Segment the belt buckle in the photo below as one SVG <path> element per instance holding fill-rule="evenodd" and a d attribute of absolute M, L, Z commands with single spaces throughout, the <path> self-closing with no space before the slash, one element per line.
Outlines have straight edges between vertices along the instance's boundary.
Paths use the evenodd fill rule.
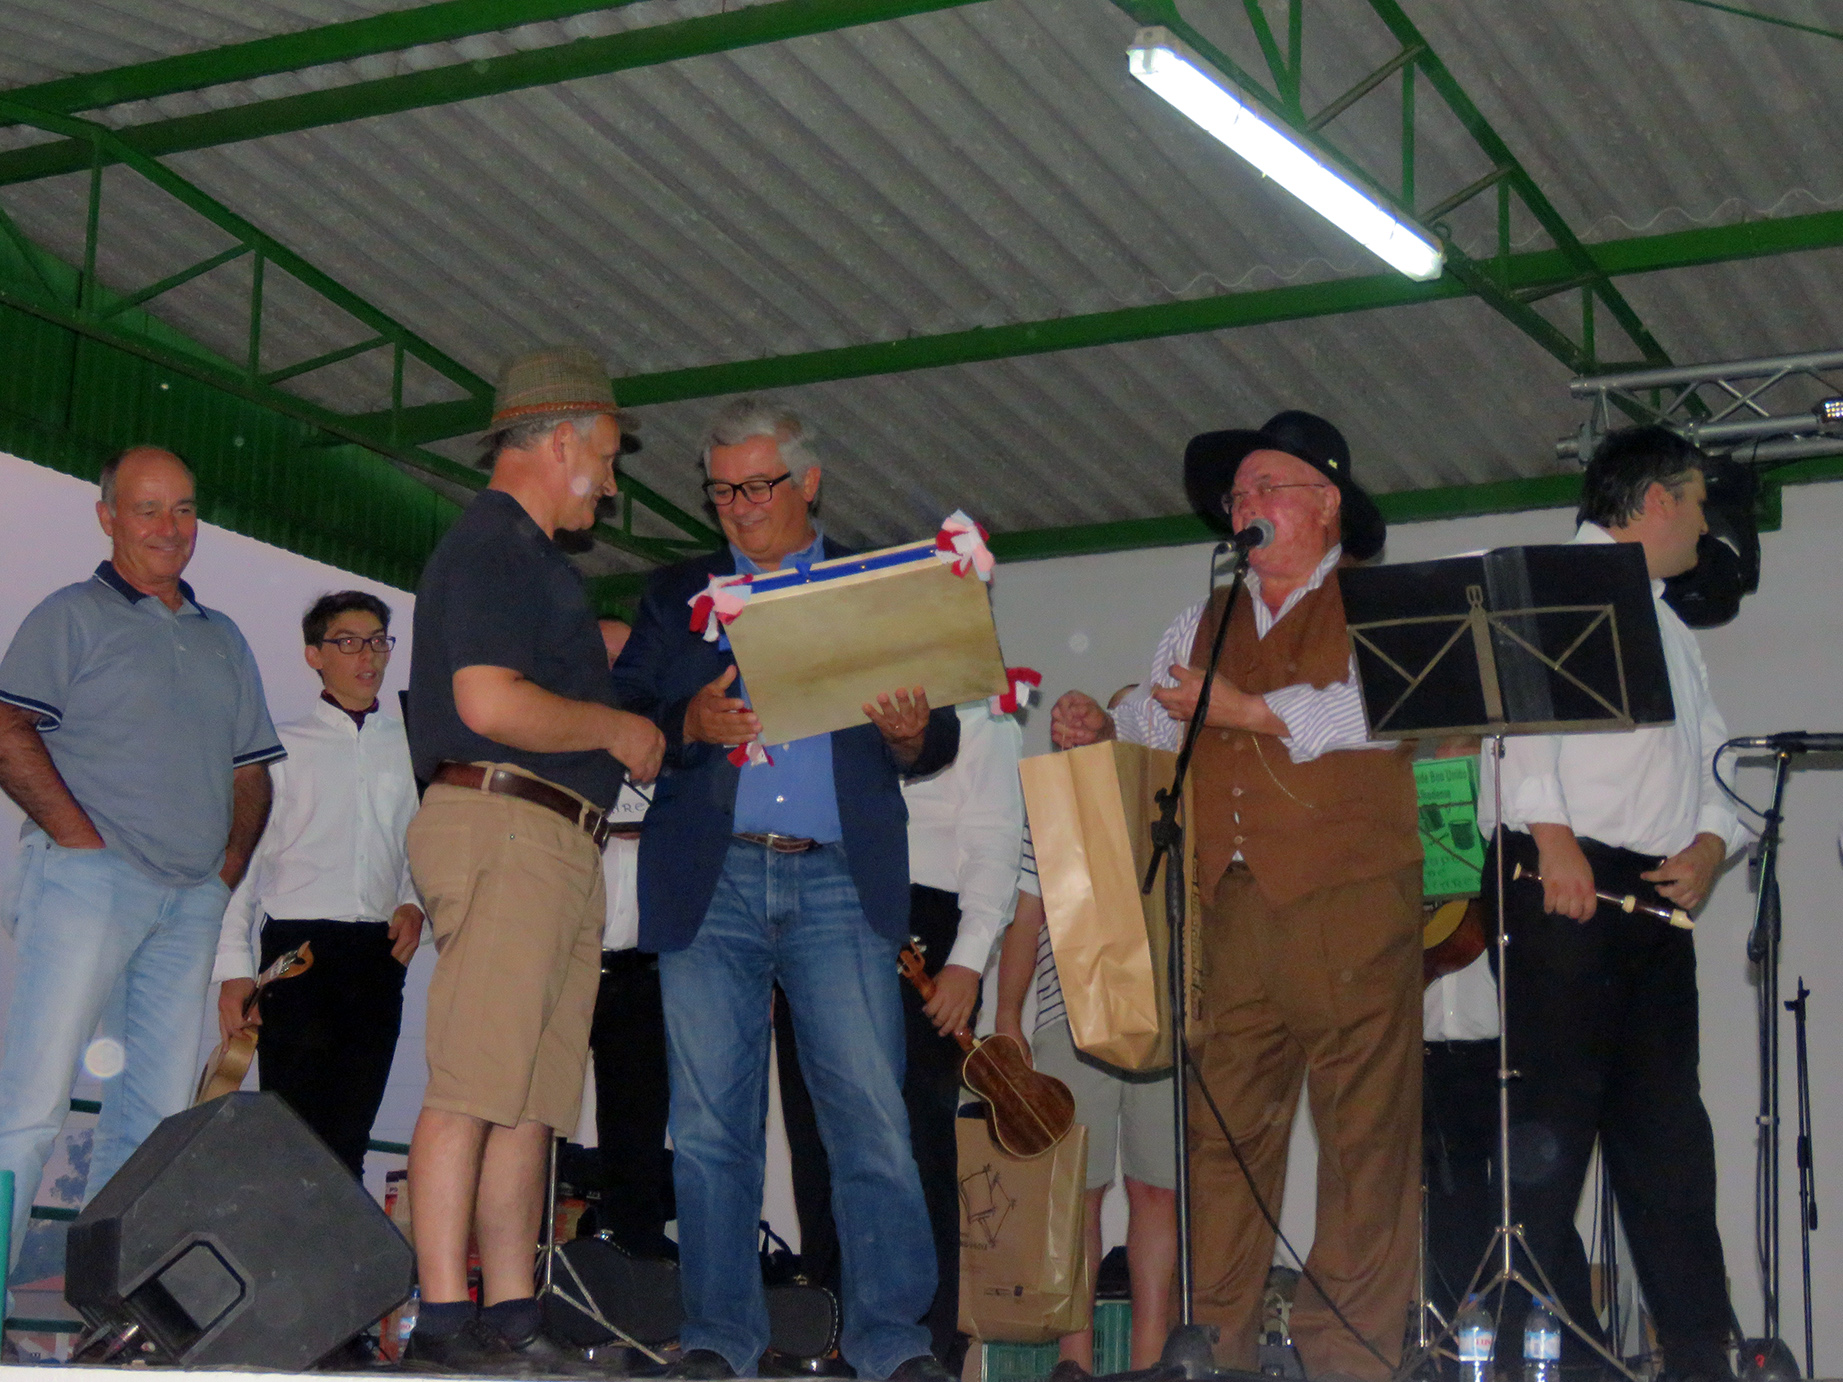
<path fill-rule="evenodd" d="M 766 837 L 768 847 L 772 852 L 789 853 L 798 853 L 800 849 L 792 847 L 800 838 L 768 831 Z"/>

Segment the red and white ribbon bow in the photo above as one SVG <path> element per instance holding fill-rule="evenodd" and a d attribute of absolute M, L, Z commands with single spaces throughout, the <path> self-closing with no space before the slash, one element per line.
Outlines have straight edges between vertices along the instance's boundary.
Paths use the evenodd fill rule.
<path fill-rule="evenodd" d="M 727 756 L 729 762 L 738 767 L 757 765 L 772 765 L 774 761 L 763 745 L 756 740 L 734 746 Z"/>
<path fill-rule="evenodd" d="M 1005 693 L 989 698 L 989 707 L 992 714 L 1012 714 L 1033 700 L 1042 680 L 1041 672 L 1025 667 L 1007 667 L 1005 673 L 1009 688 Z"/>
<path fill-rule="evenodd" d="M 936 556 L 951 567 L 955 575 L 962 576 L 974 571 L 982 582 L 989 582 L 996 561 L 986 545 L 987 532 L 961 510 L 957 510 L 944 520 L 936 536 Z"/>
<path fill-rule="evenodd" d="M 688 601 L 692 611 L 690 622 L 691 631 L 701 633 L 706 642 L 717 642 L 723 625 L 733 621 L 747 605 L 752 591 L 752 574 L 711 577 L 705 589 Z"/>

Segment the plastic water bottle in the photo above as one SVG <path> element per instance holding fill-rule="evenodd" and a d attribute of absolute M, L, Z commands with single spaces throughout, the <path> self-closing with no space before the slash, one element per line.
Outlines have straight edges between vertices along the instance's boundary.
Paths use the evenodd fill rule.
<path fill-rule="evenodd" d="M 399 1309 L 397 1324 L 396 1357 L 402 1358 L 415 1327 L 419 1312 L 420 1300 L 419 1287 L 413 1287 L 409 1298 Z"/>
<path fill-rule="evenodd" d="M 1492 1382 L 1492 1362 L 1495 1338 L 1493 1317 L 1479 1297 L 1475 1294 L 1468 1298 L 1458 1317 L 1455 1327 L 1455 1338 L 1458 1352 L 1460 1382 Z"/>
<path fill-rule="evenodd" d="M 1545 1300 L 1539 1297 L 1533 1297 L 1524 1323 L 1523 1346 L 1524 1367 L 1523 1382 L 1559 1382 L 1561 1342 L 1560 1328 L 1556 1317 Z"/>

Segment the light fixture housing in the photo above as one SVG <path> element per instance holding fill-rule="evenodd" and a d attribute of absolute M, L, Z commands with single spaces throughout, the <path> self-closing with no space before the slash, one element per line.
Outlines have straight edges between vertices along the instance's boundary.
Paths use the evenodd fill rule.
<path fill-rule="evenodd" d="M 1813 408 L 1813 413 L 1822 430 L 1831 430 L 1843 426 L 1843 396 L 1832 396 L 1819 401 Z"/>
<path fill-rule="evenodd" d="M 1252 165 L 1412 280 L 1429 281 L 1443 273 L 1444 253 L 1439 243 L 1329 166 L 1294 134 L 1270 122 L 1223 79 L 1214 68 L 1165 28 L 1154 26 L 1140 29 L 1128 51 L 1129 70 L 1133 76 Z"/>

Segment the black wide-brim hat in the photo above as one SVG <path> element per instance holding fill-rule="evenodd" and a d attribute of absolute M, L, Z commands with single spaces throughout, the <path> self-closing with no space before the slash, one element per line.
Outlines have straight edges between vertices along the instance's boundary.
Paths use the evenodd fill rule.
<path fill-rule="evenodd" d="M 1368 560 L 1381 552 L 1386 536 L 1386 521 L 1372 498 L 1352 480 L 1349 448 L 1341 432 L 1327 420 L 1305 411 L 1289 410 L 1277 414 L 1257 430 L 1225 430 L 1199 434 L 1190 441 L 1185 451 L 1184 478 L 1191 508 L 1211 526 L 1225 532 L 1232 531 L 1232 521 L 1223 504 L 1240 464 L 1254 451 L 1275 450 L 1300 459 L 1326 476 L 1341 491 L 1341 540 L 1345 552 L 1356 561 Z"/>

